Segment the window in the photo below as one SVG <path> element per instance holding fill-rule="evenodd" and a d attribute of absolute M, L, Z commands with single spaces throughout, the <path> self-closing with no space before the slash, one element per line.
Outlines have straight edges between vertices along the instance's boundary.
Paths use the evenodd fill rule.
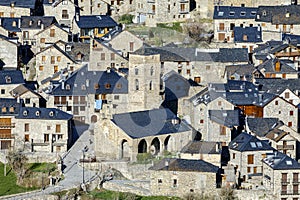
<path fill-rule="evenodd" d="M 111 53 L 111 60 L 115 60 L 115 53 Z"/>
<path fill-rule="evenodd" d="M 250 164 L 254 164 L 254 155 L 248 155 L 247 158 L 248 158 L 248 162 L 246 163 Z"/>
<path fill-rule="evenodd" d="M 158 183 L 162 183 L 162 179 L 158 179 Z"/>
<path fill-rule="evenodd" d="M 5 89 L 1 89 L 1 94 L 5 94 Z"/>
<path fill-rule="evenodd" d="M 243 35 L 243 41 L 247 41 L 248 40 L 248 36 L 247 35 Z"/>
<path fill-rule="evenodd" d="M 40 41 L 40 43 L 45 43 L 45 38 L 41 38 Z"/>
<path fill-rule="evenodd" d="M 235 159 L 236 155 L 234 152 L 232 155 L 232 159 Z"/>
<path fill-rule="evenodd" d="M 115 95 L 114 98 L 114 100 L 119 100 L 119 95 Z"/>
<path fill-rule="evenodd" d="M 247 167 L 247 173 L 251 173 L 251 167 Z"/>
<path fill-rule="evenodd" d="M 298 179 L 299 175 L 298 177 L 299 174 L 297 173 L 293 173 L 293 181 L 294 183 L 298 183 L 299 182 Z"/>
<path fill-rule="evenodd" d="M 290 111 L 290 116 L 293 116 L 293 111 Z"/>
<path fill-rule="evenodd" d="M 29 134 L 25 134 L 24 138 L 25 142 L 29 142 Z"/>
<path fill-rule="evenodd" d="M 111 84 L 107 83 L 106 82 L 105 87 L 106 89 L 110 89 L 111 88 Z"/>
<path fill-rule="evenodd" d="M 51 64 L 55 64 L 55 56 L 51 56 Z"/>
<path fill-rule="evenodd" d="M 292 122 L 288 122 L 288 127 L 292 127 Z"/>
<path fill-rule="evenodd" d="M 57 56 L 57 62 L 60 62 L 61 60 L 61 56 Z"/>
<path fill-rule="evenodd" d="M 44 134 L 44 142 L 49 142 L 49 134 Z"/>
<path fill-rule="evenodd" d="M 206 67 L 206 70 L 210 70 L 210 66 L 208 64 Z"/>
<path fill-rule="evenodd" d="M 218 101 L 218 106 L 222 106 L 222 101 Z"/>
<path fill-rule="evenodd" d="M 25 98 L 25 104 L 30 104 L 30 98 Z"/>
<path fill-rule="evenodd" d="M 220 135 L 226 135 L 226 127 L 221 125 L 220 126 Z"/>
<path fill-rule="evenodd" d="M 220 23 L 219 25 L 219 29 L 220 31 L 224 31 L 225 27 L 224 29 L 224 23 Z"/>
<path fill-rule="evenodd" d="M 101 53 L 101 60 L 105 60 L 105 53 Z"/>
<path fill-rule="evenodd" d="M 46 56 L 42 56 L 42 63 L 45 63 L 46 59 Z"/>
<path fill-rule="evenodd" d="M 135 90 L 139 90 L 139 82 L 137 78 L 135 81 Z"/>
<path fill-rule="evenodd" d="M 62 19 L 68 19 L 69 18 L 68 11 L 69 10 L 62 10 Z"/>
<path fill-rule="evenodd" d="M 285 92 L 285 98 L 290 98 L 289 92 Z"/>
<path fill-rule="evenodd" d="M 151 66 L 150 71 L 150 75 L 153 76 L 154 74 L 154 70 L 153 66 Z"/>
<path fill-rule="evenodd" d="M 45 66 L 39 66 L 39 71 L 43 71 L 44 67 Z"/>
<path fill-rule="evenodd" d="M 129 51 L 134 51 L 134 42 L 130 42 L 129 45 L 130 46 Z"/>
<path fill-rule="evenodd" d="M 80 106 L 80 111 L 85 111 L 85 106 Z"/>
<path fill-rule="evenodd" d="M 62 125 L 58 124 L 56 126 L 56 131 L 54 132 L 59 133 L 61 132 L 61 126 Z"/>
<path fill-rule="evenodd" d="M 79 111 L 78 106 L 74 106 L 73 109 L 73 113 L 74 115 L 78 115 L 79 113 Z"/>
<path fill-rule="evenodd" d="M 275 105 L 278 105 L 278 101 L 275 101 Z"/>
<path fill-rule="evenodd" d="M 15 13 L 11 12 L 13 13 L 10 13 L 10 17 L 13 18 L 15 17 Z"/>
<path fill-rule="evenodd" d="M 205 122 L 204 121 L 202 118 L 200 121 L 201 124 Z"/>
<path fill-rule="evenodd" d="M 6 113 L 7 111 L 6 107 L 2 107 L 1 111 L 2 109 L 2 113 Z"/>
<path fill-rule="evenodd" d="M 173 187 L 177 187 L 177 179 L 173 179 Z"/>
<path fill-rule="evenodd" d="M 28 31 L 24 31 L 23 34 L 23 39 L 29 39 L 29 32 Z"/>
<path fill-rule="evenodd" d="M 0 17 L 3 17 L 4 16 L 4 12 L 0 12 Z"/>
<path fill-rule="evenodd" d="M 54 66 L 54 73 L 58 72 L 58 66 Z"/>
<path fill-rule="evenodd" d="M 50 29 L 50 37 L 55 37 L 55 29 Z"/>
<path fill-rule="evenodd" d="M 24 126 L 24 130 L 25 132 L 29 132 L 29 123 L 25 123 Z"/>
<path fill-rule="evenodd" d="M 13 108 L 15 107 L 10 107 L 9 110 L 10 113 L 13 113 L 15 109 Z"/>
<path fill-rule="evenodd" d="M 186 73 L 189 75 L 190 75 L 190 71 L 191 73 L 190 69 L 187 69 Z"/>
<path fill-rule="evenodd" d="M 276 24 L 276 29 L 280 28 L 279 27 L 279 24 Z"/>
<path fill-rule="evenodd" d="M 138 70 L 139 72 L 138 68 L 135 68 L 135 75 L 138 75 Z"/>
<path fill-rule="evenodd" d="M 194 81 L 197 83 L 200 83 L 201 81 L 201 77 L 194 77 Z"/>
<path fill-rule="evenodd" d="M 51 126 L 47 126 L 47 130 L 51 130 Z"/>

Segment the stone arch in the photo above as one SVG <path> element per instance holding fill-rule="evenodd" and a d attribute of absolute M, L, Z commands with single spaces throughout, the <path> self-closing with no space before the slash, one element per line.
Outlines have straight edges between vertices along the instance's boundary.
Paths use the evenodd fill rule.
<path fill-rule="evenodd" d="M 170 135 L 166 137 L 164 141 L 164 150 L 169 151 L 168 145 L 169 145 L 170 138 L 171 136 Z"/>
<path fill-rule="evenodd" d="M 138 144 L 138 153 L 147 153 L 147 143 L 145 139 L 142 139 Z"/>
<path fill-rule="evenodd" d="M 96 123 L 97 121 L 98 120 L 96 115 L 92 115 L 91 117 L 91 121 L 92 123 Z"/>
<path fill-rule="evenodd" d="M 130 156 L 129 148 L 129 144 L 127 140 L 125 139 L 124 138 L 121 142 L 121 146 L 120 151 L 121 149 L 120 155 L 121 153 L 120 157 L 121 159 L 124 158 L 129 158 Z"/>
<path fill-rule="evenodd" d="M 194 138 L 194 141 L 201 141 L 202 136 L 200 132 L 198 131 L 197 131 Z"/>
<path fill-rule="evenodd" d="M 160 142 L 158 138 L 156 137 L 152 140 L 151 144 L 150 149 L 151 154 L 153 155 L 157 155 L 160 151 Z"/>

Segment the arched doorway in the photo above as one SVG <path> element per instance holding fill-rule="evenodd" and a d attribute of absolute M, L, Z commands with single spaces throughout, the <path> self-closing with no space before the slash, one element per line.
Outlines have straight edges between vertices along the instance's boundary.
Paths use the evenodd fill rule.
<path fill-rule="evenodd" d="M 146 153 L 147 151 L 147 144 L 145 140 L 146 139 L 142 139 L 139 143 L 138 146 L 138 153 Z"/>
<path fill-rule="evenodd" d="M 150 150 L 151 154 L 153 155 L 157 155 L 160 151 L 160 142 L 158 138 L 157 137 L 153 139 L 151 143 Z"/>
<path fill-rule="evenodd" d="M 97 116 L 96 115 L 92 115 L 91 117 L 91 121 L 92 123 L 96 123 L 97 121 Z"/>
<path fill-rule="evenodd" d="M 197 131 L 194 138 L 194 141 L 201 141 L 201 137 L 202 137 L 201 133 L 198 131 Z"/>
<path fill-rule="evenodd" d="M 129 145 L 127 140 L 123 139 L 121 143 L 121 154 L 120 158 L 123 159 L 123 158 L 127 158 L 131 157 L 128 155 L 130 155 L 129 152 Z"/>
<path fill-rule="evenodd" d="M 166 137 L 164 141 L 164 150 L 169 151 L 168 144 L 169 146 L 169 141 L 171 136 L 170 135 Z"/>

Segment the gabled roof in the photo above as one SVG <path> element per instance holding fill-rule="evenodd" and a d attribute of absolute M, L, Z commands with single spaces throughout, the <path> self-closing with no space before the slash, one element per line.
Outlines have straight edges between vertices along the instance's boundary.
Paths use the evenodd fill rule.
<path fill-rule="evenodd" d="M 274 170 L 285 170 L 300 169 L 300 164 L 295 160 L 291 158 L 285 154 L 276 151 L 276 152 L 271 153 L 267 153 L 267 157 L 263 159 L 263 162 L 273 169 Z"/>
<path fill-rule="evenodd" d="M 246 77 L 248 81 L 252 79 L 252 73 L 254 72 L 255 68 L 253 64 L 247 64 L 243 65 L 230 65 L 226 66 L 225 71 L 227 74 L 228 79 L 230 79 L 231 76 L 236 74 L 240 76 L 244 76 Z"/>
<path fill-rule="evenodd" d="M 137 112 L 133 112 L 113 115 L 112 123 L 113 122 L 121 129 L 130 137 L 135 139 L 136 138 L 141 138 L 149 136 L 161 135 L 166 134 L 174 134 L 180 132 L 190 131 L 191 129 L 183 122 L 178 121 L 177 116 L 168 109 L 155 109 L 153 110 L 141 111 Z M 177 123 L 172 123 L 176 121 Z"/>
<path fill-rule="evenodd" d="M 30 88 L 26 86 L 28 85 L 24 84 L 22 85 L 20 85 L 15 88 L 12 90 L 10 92 L 11 95 L 16 98 L 28 92 L 30 92 L 34 94 L 36 96 L 40 98 L 44 98 L 42 96 Z"/>
<path fill-rule="evenodd" d="M 37 55 L 43 52 L 45 52 L 52 48 L 55 48 L 57 50 L 63 55 L 68 58 L 68 59 L 74 63 L 76 63 L 76 61 L 66 52 L 60 48 L 57 44 L 59 42 L 61 41 L 59 41 L 47 47 L 41 51 L 40 51 L 34 55 Z"/>
<path fill-rule="evenodd" d="M 274 58 L 273 60 L 272 58 L 264 61 L 264 62 L 257 66 L 257 69 L 260 70 L 264 69 L 264 72 L 281 73 L 290 73 L 295 74 L 293 73 L 298 73 L 298 71 L 292 67 L 294 63 L 292 61 L 288 60 L 282 60 Z M 280 64 L 280 70 L 278 71 L 275 70 L 275 66 L 278 61 Z"/>
<path fill-rule="evenodd" d="M 262 42 L 262 32 L 260 27 L 234 27 L 234 42 L 241 43 L 255 43 Z"/>
<path fill-rule="evenodd" d="M 274 24 L 300 24 L 300 6 L 298 5 L 283 5 L 279 6 L 259 6 L 257 12 L 256 21 L 264 22 L 268 22 Z"/>
<path fill-rule="evenodd" d="M 73 58 L 73 60 L 84 62 L 89 62 L 90 52 L 90 44 L 88 43 L 81 43 L 77 42 L 75 43 L 70 43 L 66 44 L 66 46 L 70 46 L 71 50 L 66 52 Z M 81 60 L 77 60 L 77 55 L 80 53 L 82 55 Z"/>
<path fill-rule="evenodd" d="M 22 16 L 21 19 L 21 29 L 41 29 L 41 26 L 45 26 L 43 27 L 45 28 L 51 25 L 52 24 L 57 23 L 57 22 L 54 16 Z"/>
<path fill-rule="evenodd" d="M 229 149 L 238 151 L 242 152 L 249 151 L 267 151 L 274 150 L 266 141 L 260 140 L 257 138 L 256 137 L 244 132 L 243 132 L 240 134 L 229 143 Z"/>
<path fill-rule="evenodd" d="M 252 7 L 242 7 L 224 6 L 215 6 L 214 8 L 214 12 L 213 19 L 255 19 L 258 8 Z"/>
<path fill-rule="evenodd" d="M 182 153 L 197 154 L 221 154 L 221 153 L 220 149 L 219 151 L 220 145 L 218 142 L 202 141 L 191 141 L 185 146 L 184 146 L 180 152 Z"/>
<path fill-rule="evenodd" d="M 258 84 L 260 88 L 261 91 L 264 91 L 280 95 L 284 90 L 288 88 L 289 89 L 295 93 L 297 94 L 297 91 L 299 91 L 300 85 L 300 79 L 286 79 L 266 78 L 262 78 L 260 79 L 256 79 L 256 84 Z"/>
<path fill-rule="evenodd" d="M 68 120 L 72 119 L 73 116 L 65 112 L 55 108 L 47 108 L 29 107 L 21 107 L 20 110 L 20 112 L 18 116 L 15 117 L 18 119 L 35 119 L 54 120 Z"/>
<path fill-rule="evenodd" d="M 0 116 L 11 116 L 18 115 L 20 108 L 21 106 L 22 108 L 22 101 L 14 98 L 0 98 Z M 15 109 L 11 110 L 9 109 L 13 107 Z M 7 109 L 2 109 L 2 108 L 6 108 Z"/>
<path fill-rule="evenodd" d="M 87 16 L 79 16 L 79 21 L 77 21 L 75 20 L 77 24 L 80 29 L 101 28 L 105 28 L 107 27 L 112 28 L 117 26 L 118 25 L 110 16 L 106 15 L 89 15 Z M 76 17 L 75 18 L 76 20 Z"/>
<path fill-rule="evenodd" d="M 0 2 L 0 6 L 6 6 L 10 7 L 12 2 L 13 2 L 15 7 L 28 8 L 32 9 L 36 7 L 35 6 L 36 0 L 1 0 Z"/>
<path fill-rule="evenodd" d="M 64 29 L 62 29 L 64 28 L 57 23 L 54 23 L 45 28 L 35 34 L 36 35 L 37 35 L 49 29 L 50 28 L 52 28 L 54 26 L 58 28 L 67 33 L 69 33 Z"/>
<path fill-rule="evenodd" d="M 22 71 L 18 70 L 1 70 L 0 73 L 0 85 L 15 84 L 24 84 L 25 82 L 23 76 Z"/>
<path fill-rule="evenodd" d="M 209 119 L 221 125 L 225 126 L 229 128 L 234 128 L 232 127 L 239 126 L 240 124 L 240 115 L 239 110 L 209 110 L 208 115 L 209 113 Z"/>
<path fill-rule="evenodd" d="M 128 80 L 117 73 L 113 70 L 107 71 L 88 71 L 88 67 L 89 66 L 85 65 L 75 72 L 68 77 L 66 79 L 64 82 L 59 82 L 59 85 L 52 90 L 51 95 L 58 96 L 84 96 L 88 94 L 128 94 Z"/>
<path fill-rule="evenodd" d="M 20 21 L 21 23 L 21 18 L 0 18 L 1 22 L 1 27 L 2 27 L 6 30 L 12 32 L 21 32 L 20 25 L 21 27 Z"/>
<path fill-rule="evenodd" d="M 216 166 L 203 160 L 198 160 L 180 159 L 172 158 L 170 159 L 166 158 L 160 161 L 160 162 L 149 168 L 149 170 L 153 170 L 160 171 L 160 170 L 167 171 L 183 171 L 192 172 L 190 171 L 197 172 L 204 172 L 217 173 L 219 170 L 220 169 Z"/>
<path fill-rule="evenodd" d="M 250 131 L 256 135 L 260 137 L 264 137 L 270 130 L 275 128 L 279 123 L 280 122 L 278 118 L 246 118 L 246 122 Z"/>

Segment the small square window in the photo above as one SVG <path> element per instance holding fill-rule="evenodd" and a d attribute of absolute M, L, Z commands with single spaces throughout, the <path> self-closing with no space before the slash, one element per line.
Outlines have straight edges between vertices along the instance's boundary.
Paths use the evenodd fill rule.
<path fill-rule="evenodd" d="M 1 89 L 1 94 L 5 94 L 5 89 Z"/>

